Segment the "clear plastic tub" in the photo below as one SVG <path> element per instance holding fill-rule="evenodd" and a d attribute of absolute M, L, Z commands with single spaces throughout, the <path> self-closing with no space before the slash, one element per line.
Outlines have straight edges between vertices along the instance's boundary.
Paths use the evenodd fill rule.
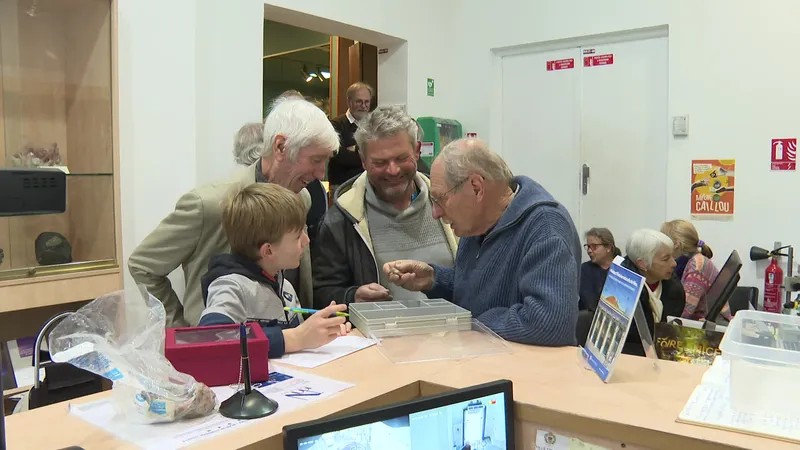
<path fill-rule="evenodd" d="M 350 321 L 365 336 L 376 340 L 378 349 L 392 362 L 401 363 L 449 359 L 455 359 L 510 352 L 510 348 L 505 341 L 487 327 L 473 318 L 470 311 L 443 299 L 426 299 L 422 300 L 400 300 L 380 302 L 353 303 L 349 305 Z"/>
<path fill-rule="evenodd" d="M 728 328 L 720 344 L 723 358 L 730 361 L 730 397 L 732 407 L 737 410 L 755 413 L 768 413 L 800 417 L 800 391 L 793 386 L 800 377 L 800 317 L 749 310 L 740 310 L 735 316 Z"/>
<path fill-rule="evenodd" d="M 506 353 L 512 352 L 510 346 L 500 337 L 483 324 L 472 318 L 469 322 L 434 328 L 425 326 L 396 329 L 373 330 L 367 335 L 371 338 L 377 340 L 377 347 L 381 353 L 394 363 L 405 363 L 452 359 L 460 359 Z"/>

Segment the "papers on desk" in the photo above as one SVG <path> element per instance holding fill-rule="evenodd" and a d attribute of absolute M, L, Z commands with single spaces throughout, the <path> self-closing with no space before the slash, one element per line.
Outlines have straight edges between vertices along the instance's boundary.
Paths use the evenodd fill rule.
<path fill-rule="evenodd" d="M 330 397 L 354 385 L 277 366 L 271 366 L 270 381 L 263 383 L 256 383 L 252 386 L 279 403 L 279 407 L 276 413 L 261 419 L 247 420 L 229 419 L 221 416 L 216 410 L 210 416 L 171 423 L 145 425 L 126 423 L 124 417 L 117 415 L 112 398 L 70 406 L 70 413 L 112 434 L 118 438 L 147 449 L 181 448 L 219 435 L 232 429 L 268 420 L 276 416 Z M 223 386 L 212 388 L 217 397 L 217 409 L 220 402 L 228 398 L 236 392 L 236 387 Z"/>
<path fill-rule="evenodd" d="M 352 335 L 340 336 L 330 343 L 316 349 L 311 349 L 285 355 L 275 361 L 280 363 L 307 368 L 314 368 L 375 344 L 374 340 Z"/>
<path fill-rule="evenodd" d="M 730 362 L 720 357 L 716 358 L 714 362 L 704 375 L 700 384 L 695 389 L 679 416 L 677 421 L 693 424 L 724 429 L 758 435 L 768 436 L 800 443 L 800 417 L 750 413 L 732 409 L 729 392 L 730 376 Z"/>

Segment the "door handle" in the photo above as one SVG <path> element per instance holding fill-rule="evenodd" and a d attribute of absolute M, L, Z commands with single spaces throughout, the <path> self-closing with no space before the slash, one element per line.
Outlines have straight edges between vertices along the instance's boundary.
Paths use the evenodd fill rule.
<path fill-rule="evenodd" d="M 588 191 L 588 183 L 590 175 L 590 167 L 586 164 L 582 164 L 581 181 L 581 189 L 583 195 L 587 195 Z"/>

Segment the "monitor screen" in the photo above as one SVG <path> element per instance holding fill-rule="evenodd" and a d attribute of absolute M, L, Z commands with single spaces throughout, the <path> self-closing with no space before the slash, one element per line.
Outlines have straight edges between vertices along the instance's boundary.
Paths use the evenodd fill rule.
<path fill-rule="evenodd" d="M 738 273 L 742 266 L 741 260 L 737 251 L 733 250 L 710 287 L 705 296 L 707 308 L 706 320 L 712 322 L 716 320 L 719 314 L 731 296 L 738 282 L 739 278 Z"/>
<path fill-rule="evenodd" d="M 510 381 L 501 380 L 495 382 L 453 391 L 338 418 L 315 421 L 284 427 L 285 449 L 311 450 L 328 449 L 412 449 L 416 450 L 439 449 L 513 449 L 513 399 Z"/>

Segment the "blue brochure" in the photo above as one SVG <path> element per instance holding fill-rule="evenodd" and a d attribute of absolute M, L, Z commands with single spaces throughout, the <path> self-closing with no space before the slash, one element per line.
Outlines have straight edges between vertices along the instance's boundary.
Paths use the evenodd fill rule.
<path fill-rule="evenodd" d="M 644 277 L 618 264 L 623 260 L 618 257 L 610 267 L 599 301 L 585 346 L 582 351 L 584 357 L 590 366 L 604 382 L 608 382 L 613 372 L 615 361 L 622 350 L 639 302 L 639 298 L 644 285 Z"/>

